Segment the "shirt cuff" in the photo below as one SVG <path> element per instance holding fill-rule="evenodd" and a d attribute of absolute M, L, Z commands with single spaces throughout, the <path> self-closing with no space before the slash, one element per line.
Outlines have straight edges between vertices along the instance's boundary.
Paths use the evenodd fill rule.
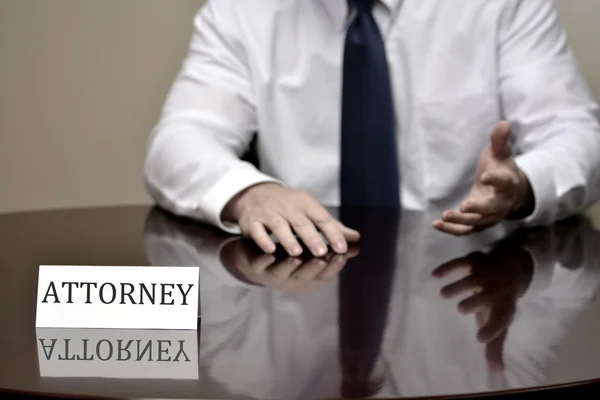
<path fill-rule="evenodd" d="M 541 292 L 548 288 L 552 279 L 552 275 L 554 264 L 556 261 L 554 252 L 545 252 L 526 245 L 522 247 L 524 251 L 528 252 L 533 262 L 533 273 L 531 281 L 527 289 L 522 297 L 527 298 L 532 296 L 536 296 Z"/>
<path fill-rule="evenodd" d="M 520 155 L 515 158 L 516 164 L 528 179 L 532 189 L 535 201 L 535 205 L 534 212 L 519 222 L 527 225 L 545 225 L 553 223 L 556 212 L 556 205 L 557 199 L 556 192 L 554 166 L 553 160 L 550 154 L 540 150 L 528 152 Z"/>
<path fill-rule="evenodd" d="M 207 221 L 218 227 L 224 231 L 233 234 L 240 234 L 241 232 L 238 224 L 224 222 L 221 217 L 222 212 L 226 205 L 239 193 L 248 188 L 257 184 L 271 182 L 283 184 L 277 180 L 261 172 L 253 167 L 249 167 L 244 165 L 244 166 L 235 167 L 228 172 L 207 194 L 204 199 L 205 203 L 206 217 Z"/>

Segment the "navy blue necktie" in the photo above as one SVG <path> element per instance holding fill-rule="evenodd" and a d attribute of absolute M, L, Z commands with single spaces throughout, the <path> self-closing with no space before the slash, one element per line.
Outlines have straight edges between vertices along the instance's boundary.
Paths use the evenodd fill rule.
<path fill-rule="evenodd" d="M 341 139 L 341 206 L 378 207 L 400 207 L 398 158 L 396 144 L 394 108 L 391 85 L 383 38 L 372 15 L 374 0 L 349 0 L 350 6 L 356 11 L 355 16 L 348 29 L 345 44 L 343 68 L 343 79 Z"/>

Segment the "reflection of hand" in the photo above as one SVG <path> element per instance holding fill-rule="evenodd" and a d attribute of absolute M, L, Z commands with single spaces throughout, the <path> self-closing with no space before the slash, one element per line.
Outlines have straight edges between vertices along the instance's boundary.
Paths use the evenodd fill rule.
<path fill-rule="evenodd" d="M 357 246 L 351 246 L 346 254 L 339 254 L 329 253 L 325 256 L 320 258 L 309 257 L 290 257 L 283 251 L 272 254 L 266 254 L 248 241 L 240 239 L 229 243 L 222 249 L 221 258 L 226 267 L 233 273 L 247 282 L 262 286 L 274 288 L 285 292 L 304 293 L 313 291 L 325 284 L 337 275 L 344 267 L 348 259 L 359 255 Z"/>
<path fill-rule="evenodd" d="M 473 253 L 465 257 L 450 261 L 437 268 L 433 273 L 434 277 L 442 278 L 459 271 L 465 272 L 465 276 L 442 288 L 441 295 L 446 298 L 453 299 L 459 296 L 467 296 L 457 304 L 459 311 L 464 314 L 475 314 L 479 329 L 477 335 L 478 340 L 486 344 L 486 356 L 490 369 L 495 371 L 503 369 L 502 350 L 507 331 L 513 319 L 518 299 L 525 293 L 531 280 L 533 269 L 533 262 L 529 254 L 523 249 L 501 248 L 489 254 L 479 252 Z"/>

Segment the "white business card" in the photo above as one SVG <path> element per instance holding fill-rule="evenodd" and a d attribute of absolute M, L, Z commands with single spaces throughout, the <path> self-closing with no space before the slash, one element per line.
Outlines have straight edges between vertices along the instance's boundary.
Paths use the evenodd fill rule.
<path fill-rule="evenodd" d="M 197 330 L 199 311 L 199 267 L 131 267 L 109 266 L 40 266 L 39 270 L 36 318 L 36 327 L 57 328 L 143 329 L 190 330 Z"/>

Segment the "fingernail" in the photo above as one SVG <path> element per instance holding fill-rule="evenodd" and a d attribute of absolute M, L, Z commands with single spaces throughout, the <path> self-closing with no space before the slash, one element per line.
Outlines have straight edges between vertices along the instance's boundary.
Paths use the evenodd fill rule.
<path fill-rule="evenodd" d="M 327 253 L 327 249 L 323 246 L 318 246 L 316 250 L 316 255 L 318 256 L 322 256 L 326 254 Z"/>
<path fill-rule="evenodd" d="M 292 249 L 292 255 L 298 256 L 298 255 L 302 254 L 302 248 L 299 246 L 294 246 Z"/>
<path fill-rule="evenodd" d="M 347 251 L 347 247 L 345 242 L 343 241 L 336 241 L 334 245 L 335 249 L 339 252 L 345 252 Z"/>

